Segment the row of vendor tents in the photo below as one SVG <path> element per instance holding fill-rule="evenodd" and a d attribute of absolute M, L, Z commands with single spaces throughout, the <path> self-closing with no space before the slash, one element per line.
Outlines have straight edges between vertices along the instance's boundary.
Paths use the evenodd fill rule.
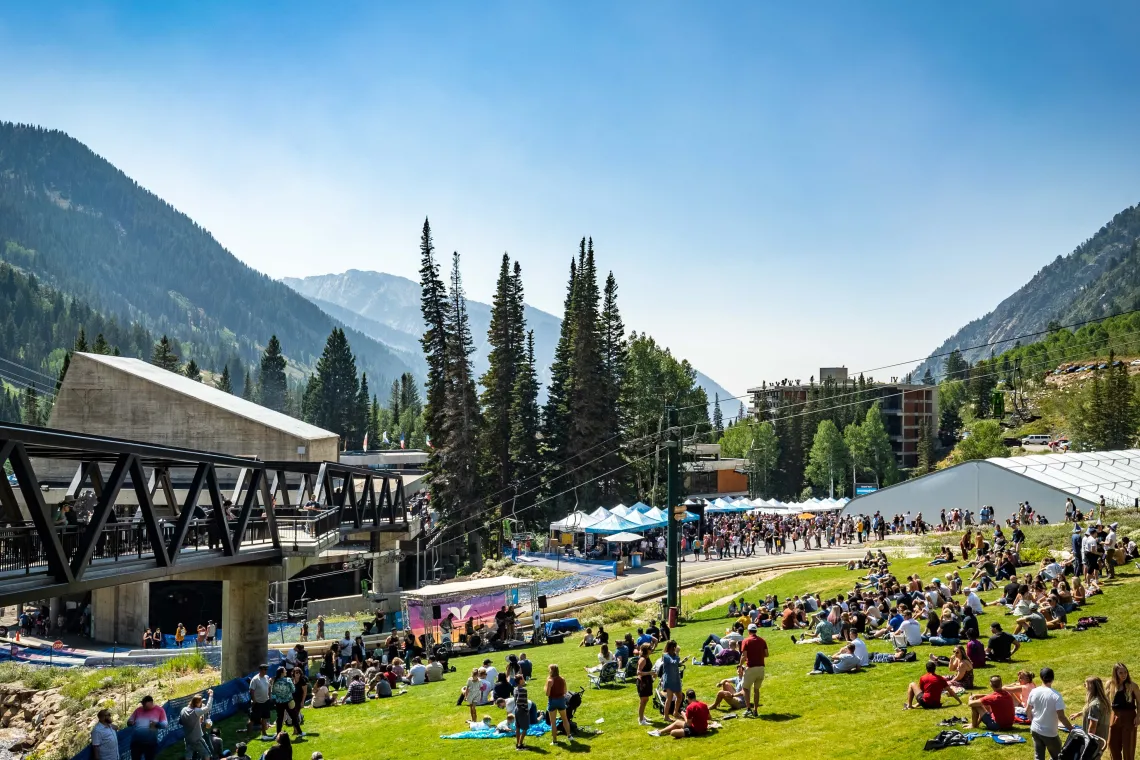
<path fill-rule="evenodd" d="M 605 535 L 667 527 L 667 513 L 659 508 L 639 502 L 631 506 L 619 505 L 609 509 L 600 506 L 592 512 L 574 511 L 566 517 L 550 524 L 550 531 L 596 534 Z M 710 502 L 691 499 L 685 502 L 684 507 L 699 507 L 704 505 L 704 514 L 745 513 L 771 515 L 802 515 L 843 510 L 849 499 L 813 499 L 800 503 L 786 503 L 775 500 L 750 499 L 739 497 L 735 499 L 719 498 Z M 686 510 L 682 522 L 694 522 L 700 519 L 699 514 Z"/>

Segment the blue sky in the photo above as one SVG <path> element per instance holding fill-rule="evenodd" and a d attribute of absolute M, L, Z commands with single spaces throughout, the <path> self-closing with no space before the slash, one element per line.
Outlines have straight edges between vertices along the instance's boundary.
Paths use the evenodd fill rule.
<path fill-rule="evenodd" d="M 1123 208 L 1140 201 L 1140 98 L 1136 3 L 1052 3 L 739 3 L 89 3 L 76 7 L 6 2 L 0 16 L 0 118 L 64 129 L 201 223 L 245 262 L 275 277 L 367 268 L 416 277 L 421 220 L 430 215 L 440 250 L 461 252 L 469 295 L 487 301 L 503 250 L 522 260 L 528 302 L 558 314 L 569 260 L 581 235 L 593 235 L 601 266 L 616 272 L 627 326 L 647 331 L 736 393 L 764 379 L 805 377 L 834 363 L 860 369 L 921 357 L 959 326 L 989 310 L 1056 255 L 1067 253 Z"/>

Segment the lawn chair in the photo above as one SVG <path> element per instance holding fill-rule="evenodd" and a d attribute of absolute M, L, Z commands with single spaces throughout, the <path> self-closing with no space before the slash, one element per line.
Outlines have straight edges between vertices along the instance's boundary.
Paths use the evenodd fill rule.
<path fill-rule="evenodd" d="M 616 679 L 617 683 L 622 684 L 636 680 L 637 666 L 637 659 L 632 657 L 627 660 L 625 669 L 619 669 L 616 675 Z"/>
<path fill-rule="evenodd" d="M 594 688 L 600 688 L 606 684 L 615 684 L 617 681 L 618 667 L 616 662 L 612 661 L 603 664 L 599 671 L 586 674 Z"/>

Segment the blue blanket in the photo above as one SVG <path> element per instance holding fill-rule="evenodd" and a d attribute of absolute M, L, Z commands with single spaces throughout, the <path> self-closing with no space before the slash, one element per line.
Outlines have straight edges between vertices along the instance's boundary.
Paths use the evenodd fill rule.
<path fill-rule="evenodd" d="M 486 727 L 488 728 L 471 730 L 459 733 L 441 736 L 442 739 L 501 739 L 510 737 L 514 738 L 514 733 L 503 733 L 498 731 L 493 727 Z M 530 725 L 527 731 L 527 736 L 536 737 L 541 737 L 550 730 L 549 725 L 544 722 Z"/>

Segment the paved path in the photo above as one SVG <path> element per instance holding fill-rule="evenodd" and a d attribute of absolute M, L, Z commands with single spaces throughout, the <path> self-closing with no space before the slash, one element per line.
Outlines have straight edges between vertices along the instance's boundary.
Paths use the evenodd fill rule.
<path fill-rule="evenodd" d="M 683 562 L 680 567 L 681 585 L 685 587 L 767 570 L 778 570 L 809 566 L 842 564 L 852 559 L 863 559 L 869 546 L 854 545 L 846 548 L 791 552 L 777 555 L 757 555 L 747 558 Z M 582 589 L 557 597 L 547 609 L 548 616 L 552 617 L 565 610 L 620 597 L 627 597 L 635 601 L 643 601 L 663 595 L 666 589 L 665 563 L 658 562 L 607 583 Z M 919 549 L 908 547 L 895 547 L 909 554 L 917 554 Z"/>

